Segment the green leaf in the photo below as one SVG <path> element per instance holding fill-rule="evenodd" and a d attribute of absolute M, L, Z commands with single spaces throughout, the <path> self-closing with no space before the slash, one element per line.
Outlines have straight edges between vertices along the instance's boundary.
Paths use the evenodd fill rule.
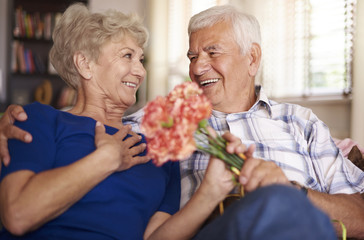
<path fill-rule="evenodd" d="M 207 119 L 204 119 L 200 121 L 198 125 L 198 128 L 203 128 L 204 129 L 208 126 L 208 122 Z"/>
<path fill-rule="evenodd" d="M 173 123 L 173 118 L 169 117 L 168 122 L 162 122 L 161 125 L 162 127 L 167 128 L 171 128 L 173 126 L 174 122 Z"/>

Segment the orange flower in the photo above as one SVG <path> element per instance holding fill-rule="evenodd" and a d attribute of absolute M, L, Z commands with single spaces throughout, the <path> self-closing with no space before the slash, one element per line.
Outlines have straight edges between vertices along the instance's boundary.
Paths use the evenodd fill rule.
<path fill-rule="evenodd" d="M 190 156 L 196 149 L 196 145 L 194 139 L 194 134 L 198 127 L 198 123 L 202 120 L 208 118 L 211 114 L 212 109 L 211 104 L 207 98 L 201 93 L 203 93 L 196 83 L 186 82 L 177 86 L 165 97 L 157 97 L 155 100 L 148 103 L 144 110 L 144 116 L 141 125 L 141 130 L 145 135 L 147 140 L 148 156 L 153 159 L 154 163 L 159 166 L 169 160 L 175 161 L 184 159 Z"/>

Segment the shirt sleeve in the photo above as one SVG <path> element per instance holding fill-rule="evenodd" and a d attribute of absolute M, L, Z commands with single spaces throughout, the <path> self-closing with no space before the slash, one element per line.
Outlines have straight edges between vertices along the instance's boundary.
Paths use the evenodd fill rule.
<path fill-rule="evenodd" d="M 320 181 L 322 192 L 326 192 L 331 194 L 338 193 L 346 193 L 348 194 L 357 192 L 364 193 L 364 172 L 357 167 L 348 159 L 343 157 L 342 153 L 336 146 L 326 125 L 321 121 L 317 119 L 312 126 L 311 133 L 309 136 L 309 151 L 316 174 Z"/>
<path fill-rule="evenodd" d="M 25 111 L 29 118 L 23 122 L 15 122 L 15 126 L 27 131 L 33 136 L 33 141 L 30 143 L 25 143 L 18 140 L 12 139 L 8 141 L 9 152 L 11 157 L 11 161 L 8 167 L 2 166 L 2 169 L 0 179 L 2 179 L 7 175 L 13 172 L 21 170 L 29 170 L 37 173 L 51 168 L 53 164 L 55 149 L 54 130 L 52 118 L 52 111 L 50 111 L 49 107 L 36 103 L 25 106 Z"/>

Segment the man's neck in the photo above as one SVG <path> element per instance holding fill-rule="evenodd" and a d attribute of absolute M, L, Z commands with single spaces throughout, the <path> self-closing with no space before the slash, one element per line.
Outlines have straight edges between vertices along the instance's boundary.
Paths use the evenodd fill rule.
<path fill-rule="evenodd" d="M 226 103 L 222 105 L 217 105 L 213 106 L 213 110 L 229 114 L 230 113 L 234 113 L 245 112 L 249 110 L 255 103 L 257 100 L 257 96 L 255 92 L 253 92 L 255 93 L 244 100 L 240 101 L 238 101 L 233 104 Z"/>

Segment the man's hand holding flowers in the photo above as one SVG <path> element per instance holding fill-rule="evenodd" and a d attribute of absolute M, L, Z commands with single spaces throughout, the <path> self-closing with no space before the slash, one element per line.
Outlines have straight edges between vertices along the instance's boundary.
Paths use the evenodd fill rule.
<path fill-rule="evenodd" d="M 203 190 L 205 188 L 209 198 L 210 197 L 216 199 L 216 204 L 222 201 L 231 191 L 236 185 L 237 178 L 236 174 L 226 167 L 226 163 L 218 158 L 211 156 L 207 169 L 205 173 L 203 181 L 200 188 Z M 229 132 L 225 132 L 221 137 L 227 141 L 226 151 L 231 154 L 243 154 L 247 157 L 245 161 L 250 161 L 253 157 L 253 153 L 255 149 L 255 145 L 250 145 L 248 149 L 241 141 L 241 140 Z M 216 136 L 215 131 L 210 127 L 208 127 L 208 131 L 214 136 Z"/>
<path fill-rule="evenodd" d="M 250 158 L 245 161 L 239 177 L 240 184 L 244 187 L 244 191 L 249 192 L 253 191 L 258 188 L 274 184 L 278 184 L 291 185 L 291 184 L 282 170 L 278 165 L 273 162 L 255 158 Z"/>

